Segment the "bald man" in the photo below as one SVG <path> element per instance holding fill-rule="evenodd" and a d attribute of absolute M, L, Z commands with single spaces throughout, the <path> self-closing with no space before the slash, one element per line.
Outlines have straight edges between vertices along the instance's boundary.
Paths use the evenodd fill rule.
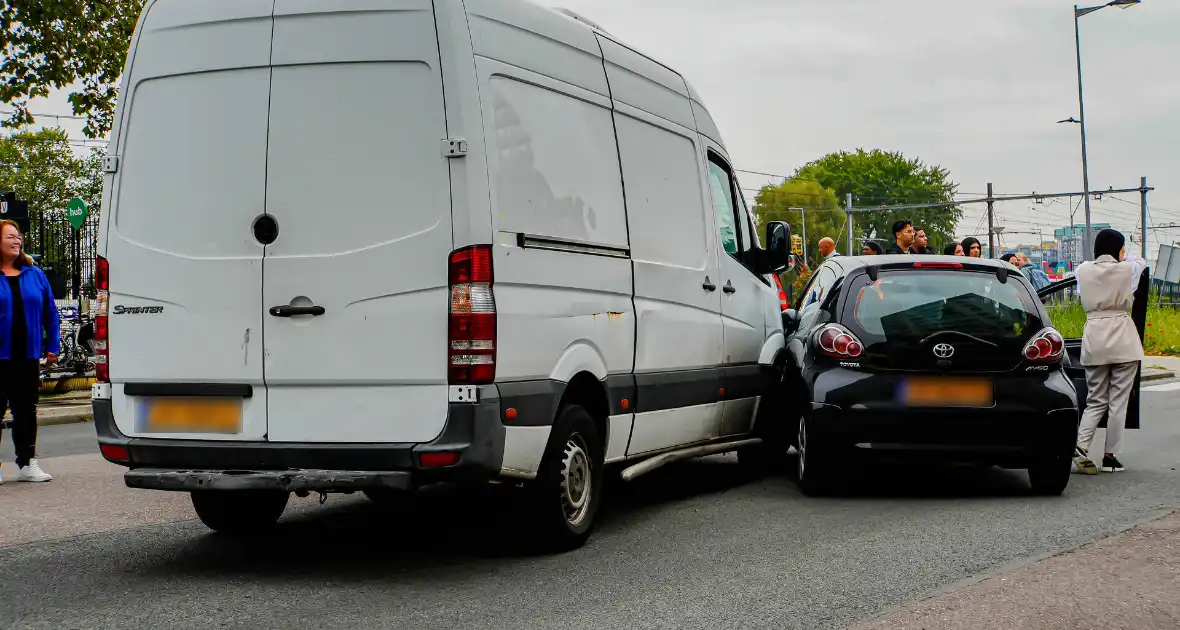
<path fill-rule="evenodd" d="M 836 251 L 836 246 L 834 240 L 828 237 L 823 237 L 818 243 L 818 248 L 820 253 L 824 260 L 826 260 L 832 257 L 840 255 Z"/>

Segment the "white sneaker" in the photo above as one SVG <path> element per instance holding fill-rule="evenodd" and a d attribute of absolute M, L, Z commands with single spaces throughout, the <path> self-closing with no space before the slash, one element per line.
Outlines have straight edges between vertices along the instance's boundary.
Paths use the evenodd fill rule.
<path fill-rule="evenodd" d="M 42 471 L 36 458 L 30 460 L 28 465 L 18 469 L 18 475 L 17 480 L 21 482 L 47 482 L 53 480 L 52 476 Z"/>

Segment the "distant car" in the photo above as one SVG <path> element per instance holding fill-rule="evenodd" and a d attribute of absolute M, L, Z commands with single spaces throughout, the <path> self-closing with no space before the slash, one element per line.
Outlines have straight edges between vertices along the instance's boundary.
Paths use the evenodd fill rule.
<path fill-rule="evenodd" d="M 783 313 L 788 357 L 784 380 L 799 402 L 791 411 L 797 416 L 798 479 L 804 493 L 824 493 L 846 465 L 848 456 L 856 450 L 1026 468 L 1035 493 L 1060 495 L 1068 484 L 1079 416 L 1079 400 L 1065 368 L 1066 342 L 1051 325 L 1046 309 L 1025 277 L 1000 261 L 939 256 L 890 255 L 834 258 L 820 267 L 800 295 L 796 307 Z"/>

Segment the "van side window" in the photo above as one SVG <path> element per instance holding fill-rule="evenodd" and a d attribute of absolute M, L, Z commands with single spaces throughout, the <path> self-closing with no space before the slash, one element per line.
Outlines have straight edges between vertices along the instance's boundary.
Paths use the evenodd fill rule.
<path fill-rule="evenodd" d="M 708 164 L 710 185 L 717 224 L 723 249 L 730 255 L 737 258 L 740 251 L 739 244 L 739 229 L 735 219 L 732 191 L 732 186 L 727 171 L 715 162 L 713 157 L 710 153 L 710 160 Z"/>

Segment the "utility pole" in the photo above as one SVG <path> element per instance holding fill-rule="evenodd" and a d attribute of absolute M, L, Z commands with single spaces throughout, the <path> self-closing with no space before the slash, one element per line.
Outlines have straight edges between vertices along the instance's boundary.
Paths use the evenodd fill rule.
<path fill-rule="evenodd" d="M 847 227 L 848 249 L 848 255 L 851 256 L 855 255 L 853 239 L 854 237 L 854 229 L 853 224 L 854 216 L 852 208 L 853 201 L 853 197 L 852 193 L 847 193 L 846 198 L 846 209 L 847 219 L 846 223 Z"/>
<path fill-rule="evenodd" d="M 1148 191 L 1147 180 L 1147 176 L 1141 177 L 1141 185 L 1140 189 L 1141 201 L 1141 256 L 1146 260 L 1148 256 L 1148 208 L 1147 195 Z"/>
<path fill-rule="evenodd" d="M 989 182 L 987 185 L 987 200 L 988 226 L 988 238 L 989 244 L 988 257 L 994 258 L 995 246 L 994 211 L 994 203 L 993 184 Z"/>
<path fill-rule="evenodd" d="M 1083 261 L 1090 261 L 1093 257 L 1092 251 L 1093 239 L 1091 225 L 1091 214 L 1090 191 L 1088 173 L 1088 163 L 1084 106 L 1082 75 L 1082 65 L 1080 51 L 1079 9 L 1076 4 L 1074 8 L 1075 26 L 1075 41 L 1077 65 L 1079 109 L 1079 125 L 1080 129 L 1083 175 L 1084 210 L 1085 223 L 1083 249 Z"/>

